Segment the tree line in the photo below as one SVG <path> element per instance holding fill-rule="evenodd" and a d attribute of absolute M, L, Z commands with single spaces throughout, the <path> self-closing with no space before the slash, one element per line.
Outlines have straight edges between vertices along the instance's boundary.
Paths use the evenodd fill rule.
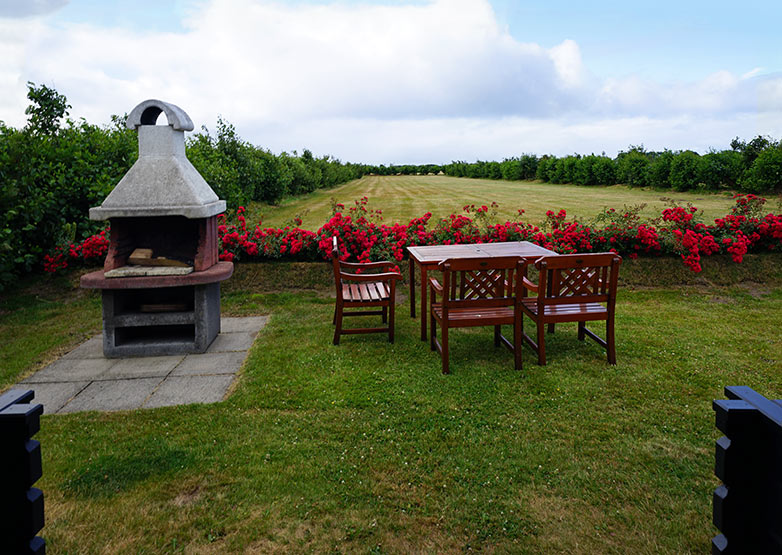
<path fill-rule="evenodd" d="M 442 167 L 444 172 L 448 176 L 493 179 L 516 180 L 536 179 L 556 184 L 569 183 L 580 185 L 610 185 L 622 183 L 632 187 L 649 186 L 680 191 L 695 190 L 711 191 L 728 190 L 739 190 L 750 193 L 767 193 L 782 192 L 782 143 L 767 137 L 759 136 L 747 142 L 736 138 L 731 142 L 731 150 L 712 151 L 702 156 L 690 150 L 653 152 L 645 150 L 643 146 L 632 146 L 612 158 L 602 155 L 583 155 L 577 154 L 561 157 L 546 155 L 540 157 L 530 154 L 498 161 L 480 161 L 473 162 L 455 161 Z"/>

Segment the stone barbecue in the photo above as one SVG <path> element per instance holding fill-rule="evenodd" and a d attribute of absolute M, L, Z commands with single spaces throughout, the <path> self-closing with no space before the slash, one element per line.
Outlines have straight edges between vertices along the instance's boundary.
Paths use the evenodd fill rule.
<path fill-rule="evenodd" d="M 103 269 L 82 276 L 81 287 L 102 289 L 103 307 L 103 349 L 105 357 L 148 356 L 205 352 L 220 330 L 220 312 L 219 283 L 232 275 L 233 263 L 218 260 L 217 216 L 226 210 L 225 201 L 221 201 L 185 156 L 184 132 L 195 128 L 189 117 L 180 107 L 151 98 L 137 105 L 128 116 L 127 127 L 138 131 L 139 158 L 101 205 L 90 209 L 90 219 L 110 221 L 110 243 Z M 167 117 L 167 125 L 155 125 L 161 113 Z"/>

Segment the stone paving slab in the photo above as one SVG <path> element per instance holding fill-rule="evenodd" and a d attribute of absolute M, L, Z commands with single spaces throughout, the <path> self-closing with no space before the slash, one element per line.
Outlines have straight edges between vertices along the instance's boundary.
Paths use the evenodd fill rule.
<path fill-rule="evenodd" d="M 103 356 L 101 335 L 92 338 L 14 387 L 35 390 L 35 402 L 43 404 L 45 414 L 65 413 L 90 410 L 103 411 L 130 410 L 143 407 L 148 408 L 194 403 L 209 403 L 221 401 L 230 387 L 258 333 L 268 322 L 268 316 L 240 318 L 222 318 L 221 331 L 206 353 L 155 357 L 135 357 L 120 359 L 107 359 Z"/>
<path fill-rule="evenodd" d="M 146 408 L 150 408 L 197 403 L 212 403 L 221 401 L 235 377 L 231 375 L 195 375 L 193 376 L 172 376 L 168 378 L 154 391 L 149 399 L 142 405 Z"/>
<path fill-rule="evenodd" d="M 206 353 L 196 356 L 190 355 L 186 356 L 182 362 L 176 366 L 171 375 L 173 376 L 202 375 L 234 374 L 238 368 L 240 368 L 246 357 L 246 352 L 242 351 L 234 351 L 236 352 L 216 353 Z"/>
<path fill-rule="evenodd" d="M 56 361 L 27 379 L 22 381 L 21 384 L 34 383 L 69 382 L 90 381 L 99 379 L 111 369 L 118 361 L 113 359 L 98 358 L 92 358 L 78 359 L 75 358 L 71 359 L 61 359 Z"/>
<path fill-rule="evenodd" d="M 90 339 L 62 357 L 60 359 L 83 359 L 96 358 L 103 359 L 103 340 L 101 334 Z"/>
<path fill-rule="evenodd" d="M 177 355 L 173 356 L 137 357 L 121 359 L 114 359 L 116 362 L 110 369 L 101 376 L 100 380 L 113 379 L 127 379 L 149 377 L 166 377 L 185 357 L 185 355 Z"/>
<path fill-rule="evenodd" d="M 140 407 L 164 379 L 163 377 L 151 377 L 153 378 L 125 379 L 106 381 L 93 381 L 72 400 L 58 412 L 72 412 L 96 410 L 101 411 L 110 411 L 134 409 Z"/>
<path fill-rule="evenodd" d="M 247 351 L 254 341 L 255 336 L 258 332 L 235 332 L 231 333 L 220 333 L 209 347 L 206 353 L 212 353 L 238 351 Z"/>
<path fill-rule="evenodd" d="M 269 317 L 267 316 L 258 316 L 256 317 L 230 318 L 223 318 L 221 321 L 221 333 L 252 332 L 256 333 L 264 327 L 268 321 Z"/>
<path fill-rule="evenodd" d="M 47 382 L 37 383 L 24 383 L 19 386 L 24 390 L 34 389 L 34 404 L 42 404 L 44 407 L 44 414 L 53 414 L 58 412 L 70 401 L 88 386 L 92 382 L 88 381 L 74 381 L 76 382 L 58 383 Z"/>

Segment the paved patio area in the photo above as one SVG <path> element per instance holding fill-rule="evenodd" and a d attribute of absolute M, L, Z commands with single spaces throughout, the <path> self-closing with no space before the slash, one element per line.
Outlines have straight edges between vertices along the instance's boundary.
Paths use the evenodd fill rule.
<path fill-rule="evenodd" d="M 266 324 L 268 316 L 239 318 L 221 318 L 221 331 L 206 353 L 185 355 L 107 359 L 102 353 L 102 335 L 95 336 L 61 358 L 14 386 L 20 389 L 31 389 L 35 391 L 35 403 L 44 404 L 44 414 L 63 413 L 94 410 L 111 411 L 200 403 L 213 403 L 223 399 L 247 355 L 257 334 Z"/>

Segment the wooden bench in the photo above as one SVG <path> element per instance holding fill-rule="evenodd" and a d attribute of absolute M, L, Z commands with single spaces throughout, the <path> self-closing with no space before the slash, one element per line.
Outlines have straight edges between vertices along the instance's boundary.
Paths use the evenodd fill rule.
<path fill-rule="evenodd" d="M 493 326 L 495 347 L 502 344 L 514 353 L 514 365 L 519 371 L 522 367 L 521 354 L 521 301 L 522 285 L 518 279 L 513 286 L 513 275 L 521 269 L 520 257 L 490 257 L 492 258 L 447 259 L 438 266 L 443 273 L 443 285 L 433 278 L 429 280 L 430 292 L 430 347 L 441 354 L 443 374 L 450 373 L 449 362 L 449 329 L 454 328 Z M 513 343 L 501 334 L 501 325 L 512 325 L 514 329 Z M 441 327 L 441 340 L 437 338 L 437 325 Z"/>
<path fill-rule="evenodd" d="M 611 253 L 597 253 L 543 257 L 533 262 L 524 262 L 520 281 L 524 284 L 524 296 L 527 290 L 536 293 L 534 297 L 524 297 L 521 302 L 523 314 L 532 319 L 536 326 L 536 342 L 522 330 L 523 340 L 537 352 L 539 365 L 546 365 L 545 335 L 544 330 L 548 324 L 549 332 L 553 333 L 555 324 L 562 322 L 578 322 L 578 340 L 588 336 L 606 349 L 609 364 L 616 364 L 614 323 L 618 270 L 621 263 L 621 256 Z M 585 322 L 606 320 L 606 340 L 602 339 L 586 327 Z M 529 265 L 534 265 L 540 275 L 536 285 L 527 278 Z"/>
<path fill-rule="evenodd" d="M 336 291 L 336 303 L 333 321 L 335 328 L 333 343 L 338 346 L 341 334 L 388 333 L 389 342 L 394 343 L 395 283 L 403 278 L 400 273 L 395 271 L 372 273 L 381 270 L 390 270 L 396 265 L 392 262 L 352 263 L 341 261 L 337 238 L 333 237 L 332 262 Z M 380 315 L 385 326 L 368 328 L 343 328 L 343 316 L 366 316 L 368 315 Z M 376 308 L 376 310 L 353 310 L 357 308 Z"/>

